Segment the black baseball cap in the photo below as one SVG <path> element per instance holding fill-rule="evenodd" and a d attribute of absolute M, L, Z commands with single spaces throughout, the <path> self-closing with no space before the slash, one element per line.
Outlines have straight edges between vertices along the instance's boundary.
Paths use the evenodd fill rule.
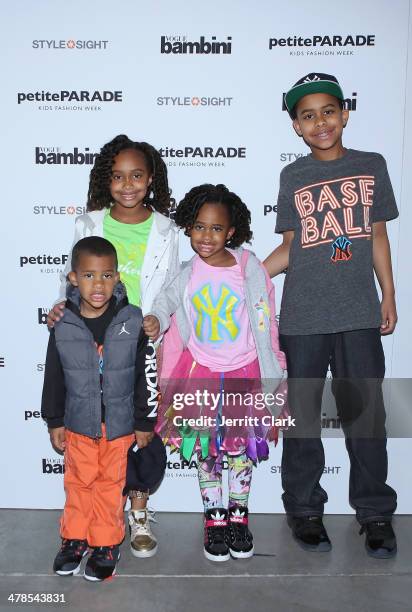
<path fill-rule="evenodd" d="M 290 113 L 300 99 L 307 95 L 318 93 L 323 93 L 331 95 L 341 100 L 345 100 L 342 89 L 338 81 L 335 76 L 322 73 L 309 73 L 294 84 L 290 90 L 285 95 L 285 104 L 288 111 Z"/>
<path fill-rule="evenodd" d="M 127 459 L 126 482 L 123 492 L 125 496 L 130 490 L 136 490 L 144 492 L 151 492 L 160 484 L 165 472 L 167 459 L 164 444 L 159 436 L 156 433 L 150 443 L 145 447 L 138 450 L 135 443 L 132 444 L 128 451 Z"/>

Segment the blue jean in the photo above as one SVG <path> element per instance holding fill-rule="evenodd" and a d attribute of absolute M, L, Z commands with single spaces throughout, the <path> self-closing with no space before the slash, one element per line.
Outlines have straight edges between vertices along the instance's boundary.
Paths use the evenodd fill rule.
<path fill-rule="evenodd" d="M 332 389 L 345 437 L 345 441 L 350 461 L 349 502 L 355 510 L 358 521 L 362 524 L 374 520 L 390 520 L 396 508 L 397 493 L 386 483 L 388 463 L 386 446 L 385 413 L 382 392 L 382 382 L 385 372 L 385 362 L 379 329 L 366 329 L 329 334 L 305 335 L 280 335 L 281 347 L 286 354 L 289 380 L 289 406 L 292 416 L 296 418 L 296 427 L 284 432 L 282 466 L 283 503 L 287 513 L 294 516 L 322 516 L 328 497 L 319 482 L 326 464 L 321 436 L 321 405 L 325 379 L 329 364 L 333 378 Z"/>

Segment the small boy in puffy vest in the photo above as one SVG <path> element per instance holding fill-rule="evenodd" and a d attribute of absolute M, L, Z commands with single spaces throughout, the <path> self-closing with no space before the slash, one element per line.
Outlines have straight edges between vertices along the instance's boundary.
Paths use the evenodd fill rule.
<path fill-rule="evenodd" d="M 81 239 L 73 248 L 65 315 L 50 332 L 46 361 L 42 401 L 42 416 L 47 423 L 53 448 L 65 454 L 65 483 L 66 501 L 60 524 L 62 546 L 55 559 L 53 570 L 60 575 L 79 574 L 82 558 L 90 552 L 83 575 L 87 580 L 99 581 L 114 575 L 120 554 L 119 546 L 124 537 L 124 520 L 123 515 L 127 454 L 130 445 L 135 441 L 140 449 L 147 446 L 152 439 L 157 415 L 157 377 L 155 349 L 142 330 L 142 314 L 140 309 L 129 304 L 123 285 L 119 281 L 116 251 L 110 242 L 98 236 Z"/>

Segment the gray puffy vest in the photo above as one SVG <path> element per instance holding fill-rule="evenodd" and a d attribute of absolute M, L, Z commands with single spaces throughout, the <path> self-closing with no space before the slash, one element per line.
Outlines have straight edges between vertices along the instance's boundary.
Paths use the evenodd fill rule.
<path fill-rule="evenodd" d="M 66 307 L 64 316 L 55 326 L 56 343 L 64 372 L 66 391 L 64 426 L 72 431 L 93 438 L 102 437 L 101 420 L 101 400 L 105 406 L 106 436 L 109 440 L 132 433 L 134 429 L 134 400 L 136 351 L 142 324 L 141 309 L 131 305 L 125 305 L 113 318 L 106 331 L 104 345 L 104 364 L 102 390 L 100 385 L 99 358 L 93 336 L 82 319 Z"/>

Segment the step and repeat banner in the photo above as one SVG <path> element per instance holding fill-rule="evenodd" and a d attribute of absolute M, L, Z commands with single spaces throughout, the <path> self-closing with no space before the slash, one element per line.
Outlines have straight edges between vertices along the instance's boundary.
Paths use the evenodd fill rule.
<path fill-rule="evenodd" d="M 224 183 L 242 197 L 252 212 L 254 239 L 251 248 L 263 259 L 282 239 L 274 233 L 279 173 L 286 164 L 309 152 L 303 141 L 296 136 L 283 103 L 283 93 L 304 74 L 318 71 L 336 75 L 344 89 L 350 119 L 343 138 L 347 147 L 381 152 L 386 159 L 402 216 L 389 225 L 400 319 L 395 335 L 384 339 L 388 377 L 410 377 L 410 291 L 408 280 L 410 201 L 412 187 L 409 176 L 411 157 L 408 114 L 412 107 L 407 70 L 409 16 L 409 0 L 349 0 L 343 4 L 322 1 L 284 3 L 261 0 L 252 5 L 244 0 L 210 0 L 206 2 L 120 0 L 116 4 L 106 1 L 15 0 L 3 10 L 2 53 L 2 184 L 1 231 L 0 372 L 1 398 L 0 461 L 2 466 L 0 506 L 20 508 L 62 508 L 64 459 L 53 451 L 39 412 L 47 341 L 46 315 L 58 294 L 59 275 L 64 266 L 73 237 L 75 216 L 84 213 L 90 168 L 101 145 L 124 132 L 133 140 L 146 140 L 158 148 L 167 166 L 174 197 L 178 200 L 193 186 L 204 182 Z M 194 463 L 186 463 L 172 453 L 164 482 L 151 501 L 158 510 L 192 511 L 201 509 Z M 351 513 L 347 500 L 349 467 L 343 439 L 337 434 L 325 440 L 326 465 L 323 483 L 329 494 L 328 512 Z M 256 471 L 250 509 L 259 512 L 281 512 L 281 441 Z M 406 481 L 412 456 L 409 439 L 390 439 L 390 482 L 399 492 L 399 512 L 412 512 L 412 495 Z M 191 255 L 186 236 L 181 236 L 182 259 Z M 278 306 L 281 298 L 283 278 L 275 280 Z M 392 396 L 387 398 L 388 411 L 397 409 Z"/>

